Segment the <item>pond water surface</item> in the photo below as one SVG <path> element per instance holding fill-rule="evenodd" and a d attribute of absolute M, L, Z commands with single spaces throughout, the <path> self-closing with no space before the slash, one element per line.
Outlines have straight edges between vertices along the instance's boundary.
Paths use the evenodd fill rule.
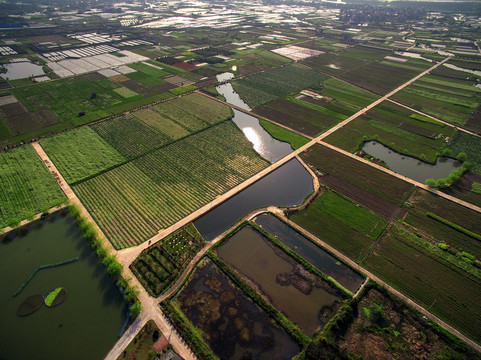
<path fill-rule="evenodd" d="M 37 65 L 29 62 L 21 62 L 17 63 L 6 64 L 2 66 L 7 69 L 7 73 L 0 74 L 4 79 L 8 78 L 10 80 L 14 80 L 18 79 L 27 78 L 31 76 L 39 76 L 45 74 L 43 70 L 42 66 Z"/>
<path fill-rule="evenodd" d="M 306 334 L 312 336 L 321 326 L 320 318 L 326 315 L 340 297 L 329 285 L 319 278 L 309 273 L 290 258 L 281 250 L 274 246 L 260 233 L 250 226 L 245 226 L 217 249 L 217 253 L 220 258 L 235 268 L 241 273 L 259 286 L 261 292 L 267 295 L 273 305 L 287 315 L 290 320 L 300 325 Z"/>
<path fill-rule="evenodd" d="M 364 142 L 362 150 L 371 155 L 386 162 L 392 170 L 413 180 L 424 183 L 426 179 L 432 178 L 437 179 L 448 177 L 451 171 L 458 169 L 460 165 L 458 161 L 450 158 L 442 157 L 437 158 L 436 164 L 427 163 L 415 158 L 406 155 L 400 154 L 387 147 L 382 144 L 375 141 Z"/>
<path fill-rule="evenodd" d="M 364 280 L 363 276 L 353 270 L 326 251 L 321 248 L 276 217 L 269 213 L 265 213 L 255 217 L 255 222 L 263 227 L 263 229 L 274 236 L 281 242 L 309 262 L 326 275 L 330 276 L 347 289 L 352 292 L 356 291 Z"/>
<path fill-rule="evenodd" d="M 233 122 L 241 129 L 248 140 L 252 143 L 255 150 L 264 158 L 272 162 L 276 162 L 293 151 L 293 150 L 290 144 L 286 142 L 280 141 L 274 138 L 261 126 L 258 119 L 235 109 L 233 109 L 234 113 Z M 249 106 L 245 103 L 235 91 L 230 83 L 226 83 L 216 87 L 217 91 L 226 98 L 226 102 L 247 110 L 251 110 Z M 220 82 L 228 80 L 233 77 L 233 73 L 225 73 L 217 75 L 217 80 Z"/>
<path fill-rule="evenodd" d="M 298 160 L 294 158 L 269 174 L 219 205 L 194 221 L 194 225 L 206 240 L 212 240 L 226 230 L 239 219 L 249 212 L 258 208 L 270 206 L 293 206 L 301 204 L 304 199 L 314 190 L 311 175 Z"/>
<path fill-rule="evenodd" d="M 11 360 L 33 359 L 37 360 L 66 359 L 72 360 L 102 359 L 115 343 L 126 315 L 126 307 L 121 295 L 95 253 L 93 252 L 72 218 L 66 213 L 52 215 L 45 223 L 37 222 L 21 230 L 27 234 L 0 238 L 0 312 L 1 316 L 0 337 L 0 359 Z M 45 295 L 57 287 L 64 287 L 67 291 L 67 299 L 55 308 L 48 308 L 44 305 L 31 315 L 24 317 L 16 316 L 17 309 L 26 298 L 36 294 Z M 81 259 L 71 264 L 39 271 L 27 285 L 17 297 L 12 296 L 35 268 L 41 265 L 65 261 L 77 257 Z"/>
<path fill-rule="evenodd" d="M 293 339 L 238 289 L 234 287 L 222 272 L 210 260 L 206 260 L 197 267 L 182 291 L 175 299 L 182 311 L 190 321 L 206 335 L 205 340 L 220 359 L 242 360 L 247 359 L 263 359 L 267 360 L 276 359 L 291 359 L 300 349 Z"/>

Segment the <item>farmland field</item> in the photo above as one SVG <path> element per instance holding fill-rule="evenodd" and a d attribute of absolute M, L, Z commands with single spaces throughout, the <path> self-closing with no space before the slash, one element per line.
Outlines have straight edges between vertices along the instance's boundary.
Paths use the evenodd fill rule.
<path fill-rule="evenodd" d="M 481 174 L 481 138 L 459 131 L 449 144 L 448 147 L 453 153 L 454 157 L 455 156 L 462 152 L 466 153 L 467 157 L 466 160 L 474 164 L 472 171 L 477 174 Z"/>
<path fill-rule="evenodd" d="M 169 138 L 160 133 L 155 131 L 132 115 L 127 115 L 112 120 L 101 122 L 90 127 L 113 148 L 115 149 L 126 158 L 130 158 L 138 156 L 157 147 L 161 146 L 169 142 Z"/>
<path fill-rule="evenodd" d="M 409 232 L 398 225 L 394 225 L 375 247 L 362 265 L 399 290 L 422 306 L 428 309 L 433 313 L 449 323 L 474 340 L 479 342 L 481 338 L 479 330 L 481 326 L 481 304 L 475 295 L 481 292 L 481 284 L 478 278 L 446 262 L 438 256 L 434 255 L 416 243 L 417 236 Z"/>
<path fill-rule="evenodd" d="M 322 81 L 326 79 L 326 76 L 305 66 L 298 64 L 292 64 L 270 70 L 237 80 L 232 83 L 233 88 L 238 92 L 241 97 L 251 108 L 255 108 L 261 105 L 285 96 L 291 93 L 298 92 L 304 88 Z"/>
<path fill-rule="evenodd" d="M 371 211 L 356 205 L 349 199 L 330 191 L 323 194 L 313 203 L 307 208 L 292 216 L 292 220 L 318 237 L 355 260 L 359 260 L 376 238 L 380 235 L 387 223 L 388 222 Z"/>
<path fill-rule="evenodd" d="M 433 213 L 459 226 L 477 234 L 481 235 L 481 216 L 474 211 L 452 202 L 422 190 L 417 189 L 411 198 L 409 203 L 415 207 L 409 209 L 408 214 L 405 219 L 406 222 L 425 233 L 431 236 L 434 243 L 443 242 L 458 249 L 460 251 L 465 251 L 481 259 L 481 242 L 466 234 L 444 224 L 428 216 L 427 213 Z"/>
<path fill-rule="evenodd" d="M 378 141 L 400 153 L 404 153 L 429 162 L 434 163 L 441 150 L 446 144 L 446 139 L 451 139 L 456 132 L 454 128 L 419 115 L 389 102 L 384 102 L 359 117 L 326 138 L 326 142 L 353 153 L 359 149 L 365 141 L 372 140 Z"/>
<path fill-rule="evenodd" d="M 83 127 L 77 130 L 65 133 L 61 135 L 43 140 L 40 143 L 43 148 L 68 183 L 75 183 L 125 161 L 124 157 L 106 142 L 96 133 L 90 127 Z"/>
<path fill-rule="evenodd" d="M 36 153 L 32 146 L 26 145 L 9 151 L 0 153 L 0 200 L 0 229 L 8 225 L 13 225 L 26 218 L 32 217 L 36 214 L 45 211 L 66 201 L 66 198 L 53 177 Z"/>
<path fill-rule="evenodd" d="M 191 223 L 173 233 L 142 252 L 142 253 L 130 266 L 133 272 L 148 292 L 153 296 L 159 297 L 176 280 L 198 251 L 202 248 L 205 243 L 202 237 Z"/>
<path fill-rule="evenodd" d="M 153 86 L 163 84 L 166 82 L 160 78 L 169 74 L 169 73 L 156 67 L 140 63 L 135 64 L 130 64 L 129 67 L 138 71 L 127 74 L 127 78 L 128 77 L 150 87 Z"/>
<path fill-rule="evenodd" d="M 260 158 L 238 128 L 231 121 L 221 123 L 140 157 L 129 163 L 77 185 L 73 188 L 107 236 L 118 249 L 145 241 L 159 230 L 172 224 L 258 172 L 269 164 Z"/>
<path fill-rule="evenodd" d="M 307 96 L 289 96 L 288 100 L 279 100 L 258 108 L 255 112 L 282 124 L 311 136 L 315 136 L 325 131 L 375 100 L 377 96 L 356 87 L 334 78 L 330 78 L 318 85 L 313 86 L 310 90 L 319 94 L 324 98 L 315 100 Z"/>
<path fill-rule="evenodd" d="M 353 186 L 373 195 L 385 202 L 397 205 L 401 205 L 414 187 L 410 184 L 372 167 L 350 158 L 326 147 L 321 145 L 316 145 L 301 154 L 301 158 L 308 163 L 322 172 L 346 182 Z M 363 204 L 362 199 L 360 201 L 350 193 L 345 193 L 338 191 L 352 199 Z M 320 182 L 323 183 L 323 177 L 320 177 Z M 371 208 L 368 204 L 366 207 Z M 367 194 L 362 197 L 367 197 Z"/>
<path fill-rule="evenodd" d="M 476 109 L 481 101 L 481 90 L 475 87 L 475 82 L 466 78 L 466 74 L 455 70 L 440 67 L 430 75 L 426 75 L 398 93 L 393 98 L 418 110 L 420 110 L 438 118 L 456 125 L 463 126 Z"/>

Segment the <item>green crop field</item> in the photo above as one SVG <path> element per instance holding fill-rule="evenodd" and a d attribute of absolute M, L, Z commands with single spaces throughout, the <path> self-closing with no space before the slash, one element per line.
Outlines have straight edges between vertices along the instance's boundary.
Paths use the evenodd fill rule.
<path fill-rule="evenodd" d="M 27 145 L 5 152 L 0 153 L 0 229 L 9 225 L 13 225 L 26 218 L 32 217 L 36 214 L 45 211 L 66 201 L 66 198 L 54 178 L 38 156 L 31 145 Z"/>
<path fill-rule="evenodd" d="M 129 163 L 74 186 L 74 190 L 115 247 L 120 248 L 131 246 L 145 241 L 159 230 L 169 226 L 266 167 L 268 163 L 260 158 L 238 128 L 231 121 L 221 123 L 142 156 Z"/>
<path fill-rule="evenodd" d="M 466 161 L 473 163 L 474 165 L 472 169 L 473 173 L 481 174 L 481 138 L 459 131 L 449 144 L 448 148 L 452 150 L 453 155 L 456 156 L 462 152 L 466 153 L 467 157 Z"/>
<path fill-rule="evenodd" d="M 75 77 L 23 87 L 12 90 L 16 97 L 31 111 L 47 108 L 53 111 L 56 116 L 63 122 L 74 120 L 78 118 L 81 111 L 86 113 L 81 119 L 84 123 L 104 117 L 108 115 L 106 110 L 111 107 L 125 102 L 126 98 L 114 91 L 120 86 L 100 76 L 94 76 L 81 76 Z M 91 97 L 94 92 L 96 97 Z"/>
<path fill-rule="evenodd" d="M 481 292 L 481 283 L 478 278 L 455 267 L 417 244 L 418 237 L 398 225 L 394 225 L 391 229 L 381 240 L 365 260 L 362 265 L 385 281 L 399 290 L 419 304 L 450 324 L 472 339 L 479 342 L 481 338 L 479 330 L 481 326 L 481 304 L 475 295 Z"/>
<path fill-rule="evenodd" d="M 58 136 L 42 140 L 40 144 L 68 183 L 74 183 L 96 174 L 127 160 L 89 127 L 82 127 L 82 128 L 62 134 Z"/>
<path fill-rule="evenodd" d="M 292 64 L 270 70 L 237 80 L 232 83 L 234 89 L 238 92 L 242 99 L 248 103 L 250 107 L 254 108 L 282 97 L 299 91 L 312 85 L 321 82 L 327 78 L 318 72 L 300 64 Z"/>
<path fill-rule="evenodd" d="M 197 253 L 204 245 L 206 242 L 191 223 L 169 235 L 154 245 L 143 251 L 141 255 L 134 261 L 130 267 L 145 289 L 153 296 L 159 297 L 179 276 Z"/>
<path fill-rule="evenodd" d="M 131 115 L 127 115 L 115 119 L 99 123 L 91 126 L 94 131 L 122 155 L 127 158 L 138 156 L 156 147 L 161 146 L 169 142 L 169 138 L 151 128 Z"/>
<path fill-rule="evenodd" d="M 302 159 L 319 170 L 330 175 L 343 180 L 350 184 L 354 187 L 362 189 L 390 203 L 401 205 L 414 187 L 410 184 L 361 162 L 357 161 L 321 145 L 315 145 L 310 148 L 300 155 Z M 351 198 L 354 198 L 349 194 L 344 194 Z M 321 176 L 320 181 L 324 182 Z"/>
<path fill-rule="evenodd" d="M 429 162 L 434 163 L 441 150 L 446 146 L 446 140 L 452 138 L 456 132 L 454 128 L 432 120 L 428 121 L 417 120 L 421 118 L 410 111 L 389 102 L 383 102 L 363 115 L 327 137 L 326 142 L 353 153 L 359 149 L 365 141 L 376 140 L 391 148 L 399 153 L 403 153 Z"/>
<path fill-rule="evenodd" d="M 162 84 L 167 83 L 160 78 L 167 75 L 170 73 L 156 67 L 140 63 L 132 64 L 128 66 L 138 71 L 127 75 L 130 78 L 150 87 L 153 86 Z"/>
<path fill-rule="evenodd" d="M 409 224 L 420 230 L 424 233 L 430 235 L 432 242 L 436 244 L 442 242 L 454 247 L 461 251 L 465 251 L 481 259 L 481 241 L 475 239 L 467 234 L 452 228 L 428 216 L 427 213 L 433 213 L 455 224 L 476 234 L 481 234 L 481 215 L 474 211 L 450 201 L 434 195 L 428 192 L 418 189 L 411 198 L 410 202 L 413 208 L 409 208 L 409 211 L 405 221 Z"/>
<path fill-rule="evenodd" d="M 291 219 L 298 224 L 311 232 L 329 244 L 355 260 L 359 260 L 362 256 L 381 233 L 387 224 L 387 221 L 373 212 L 367 209 L 355 204 L 350 199 L 330 191 L 323 194 L 313 203 L 307 208 L 292 216 Z"/>
<path fill-rule="evenodd" d="M 265 120 L 259 119 L 260 124 L 265 130 L 271 134 L 271 136 L 281 141 L 287 142 L 291 144 L 291 147 L 295 150 L 308 143 L 309 139 L 296 133 Z"/>
<path fill-rule="evenodd" d="M 394 99 L 421 111 L 453 124 L 463 126 L 476 109 L 481 101 L 481 90 L 475 87 L 475 81 L 466 78 L 466 73 L 440 67 L 433 74 L 425 76 L 415 82 L 395 95 Z M 452 73 L 458 76 L 459 78 L 453 77 Z"/>

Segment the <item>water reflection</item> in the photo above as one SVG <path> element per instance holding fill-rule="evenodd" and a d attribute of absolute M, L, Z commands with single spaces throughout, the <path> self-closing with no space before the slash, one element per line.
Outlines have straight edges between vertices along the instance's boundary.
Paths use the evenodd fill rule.
<path fill-rule="evenodd" d="M 288 162 L 237 194 L 219 205 L 193 222 L 195 226 L 206 240 L 210 241 L 227 229 L 240 218 L 251 211 L 261 207 L 274 206 L 292 206 L 300 204 L 313 190 L 312 178 L 310 174 L 297 159 L 293 159 Z"/>
<path fill-rule="evenodd" d="M 409 156 L 400 154 L 387 147 L 382 144 L 375 141 L 369 141 L 363 145 L 362 150 L 369 154 L 386 162 L 392 170 L 411 179 L 424 183 L 426 179 L 431 178 L 438 179 L 447 177 L 451 171 L 456 169 L 460 166 L 459 162 L 453 159 L 444 157 L 438 157 L 436 163 L 437 164 L 430 164 Z"/>
<path fill-rule="evenodd" d="M 233 109 L 234 113 L 233 121 L 244 133 L 247 139 L 252 142 L 256 151 L 264 158 L 272 162 L 276 162 L 293 151 L 292 147 L 288 143 L 280 141 L 272 137 L 260 124 L 258 119 L 235 109 Z M 219 93 L 225 97 L 228 103 L 250 111 L 250 108 L 233 89 L 231 84 L 228 83 L 217 86 L 216 89 Z M 234 75 L 231 73 L 225 73 L 217 75 L 217 80 L 220 82 L 232 79 Z"/>

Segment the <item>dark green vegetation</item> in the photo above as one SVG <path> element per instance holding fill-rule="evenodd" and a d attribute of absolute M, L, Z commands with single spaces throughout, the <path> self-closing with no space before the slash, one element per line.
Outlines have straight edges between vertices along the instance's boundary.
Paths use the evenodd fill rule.
<path fill-rule="evenodd" d="M 431 312 L 455 327 L 475 341 L 481 340 L 479 330 L 481 323 L 481 305 L 474 294 L 481 292 L 481 285 L 479 278 L 437 255 L 424 245 L 424 241 L 414 234 L 400 225 L 394 224 L 382 239 L 375 246 L 369 255 L 363 262 L 363 266 Z"/>
<path fill-rule="evenodd" d="M 449 144 L 448 147 L 452 152 L 452 155 L 455 157 L 459 156 L 460 152 L 466 154 L 466 161 L 473 163 L 472 172 L 481 175 L 481 138 L 459 131 Z"/>
<path fill-rule="evenodd" d="M 245 353 L 250 353 L 257 357 L 262 356 L 279 359 L 291 359 L 300 349 L 286 332 L 275 324 L 262 309 L 257 306 L 250 298 L 243 294 L 241 290 L 232 284 L 224 272 L 229 271 L 227 275 L 231 276 L 232 271 L 224 265 L 220 269 L 212 261 L 205 259 L 191 276 L 184 288 L 172 300 L 161 303 L 164 308 L 185 335 L 193 347 L 203 359 L 207 359 L 240 357 Z M 277 311 L 277 319 L 286 317 Z M 298 335 L 302 334 L 297 327 Z M 240 286 L 235 279 L 235 285 Z M 254 290 L 249 291 L 255 294 Z"/>
<path fill-rule="evenodd" d="M 142 328 L 137 334 L 134 338 L 117 359 L 118 360 L 154 360 L 157 355 L 156 351 L 151 347 L 159 338 L 164 336 L 162 334 L 153 320 L 149 320 Z"/>
<path fill-rule="evenodd" d="M 456 132 L 454 128 L 412 112 L 400 106 L 387 102 L 382 103 L 326 138 L 326 142 L 350 152 L 354 152 L 360 149 L 365 141 L 374 140 L 378 141 L 400 153 L 410 155 L 428 162 L 435 163 L 437 158 L 446 144 L 446 140 L 452 138 Z"/>
<path fill-rule="evenodd" d="M 478 238 L 481 234 L 481 229 L 480 216 L 474 211 L 427 192 L 418 189 L 413 195 L 409 201 L 412 206 L 404 220 L 408 224 L 418 230 L 425 240 L 435 245 L 442 243 L 447 244 L 454 254 L 460 255 L 464 252 L 474 255 L 476 258 L 481 259 L 481 243 Z"/>
<path fill-rule="evenodd" d="M 301 158 L 314 168 L 320 171 L 324 175 L 319 177 L 320 182 L 325 185 L 380 215 L 387 219 L 389 219 L 412 191 L 414 186 L 406 182 L 396 178 L 382 171 L 337 152 L 322 145 L 316 145 L 301 154 Z"/>
<path fill-rule="evenodd" d="M 231 121 L 216 125 L 140 157 L 133 161 L 74 186 L 75 191 L 111 242 L 118 248 L 126 247 L 145 241 L 156 233 L 160 229 L 168 226 L 247 179 L 267 166 L 267 162 L 257 154 L 242 133 Z"/>
<path fill-rule="evenodd" d="M 130 78 L 136 80 L 141 83 L 147 86 L 153 86 L 167 83 L 160 78 L 170 73 L 155 67 L 140 63 L 136 64 L 132 64 L 128 66 L 138 71 L 127 75 Z"/>
<path fill-rule="evenodd" d="M 303 136 L 286 129 L 263 119 L 259 119 L 260 125 L 276 139 L 290 143 L 293 149 L 295 150 L 308 143 L 309 139 Z"/>
<path fill-rule="evenodd" d="M 374 240 L 376 240 L 387 225 L 387 221 L 378 215 L 369 210 L 355 204 L 349 199 L 341 195 L 331 191 L 327 191 L 305 209 L 294 215 L 290 218 L 296 223 L 310 231 L 329 244 L 354 259 L 358 260 L 363 256 Z"/>
<path fill-rule="evenodd" d="M 14 226 L 24 219 L 28 219 L 55 206 L 58 206 L 66 202 L 66 198 L 53 177 L 36 153 L 32 146 L 27 145 L 0 154 L 0 229 L 7 226 Z"/>
<path fill-rule="evenodd" d="M 396 94 L 393 98 L 405 104 L 448 122 L 456 125 L 463 126 L 476 109 L 481 101 L 481 90 L 475 87 L 476 82 L 468 77 L 466 73 L 446 68 L 443 66 L 439 67 L 429 75 L 424 76 L 400 92 Z"/>
<path fill-rule="evenodd" d="M 142 252 L 131 265 L 132 270 L 146 290 L 152 295 L 158 297 L 175 282 L 180 275 L 196 254 L 203 246 L 205 242 L 193 225 L 189 224 L 173 233 Z"/>
<path fill-rule="evenodd" d="M 250 107 L 255 108 L 266 103 L 299 91 L 306 87 L 325 80 L 327 77 L 305 66 L 297 64 L 280 67 L 250 76 L 233 82 L 232 85 L 242 98 Z"/>
<path fill-rule="evenodd" d="M 389 56 L 400 57 L 394 55 L 391 50 L 365 46 L 360 45 L 341 50 L 335 53 L 324 54 L 319 56 L 306 59 L 304 63 L 327 74 L 335 76 L 350 83 L 378 94 L 385 94 L 407 81 L 428 68 L 427 62 L 420 60 L 410 59 L 405 62 L 399 62 L 383 58 Z"/>
<path fill-rule="evenodd" d="M 305 95 L 297 95 L 289 96 L 287 100 L 279 100 L 258 108 L 254 111 L 257 113 L 289 127 L 311 136 L 315 136 L 327 130 L 365 106 L 374 101 L 377 97 L 368 92 L 339 80 L 330 78 L 320 84 L 311 87 L 309 90 L 321 96 L 318 100 Z"/>
<path fill-rule="evenodd" d="M 315 342 L 306 349 L 301 359 L 318 359 L 321 354 L 325 356 L 331 354 L 330 358 L 343 359 L 373 358 L 386 359 L 401 359 L 413 360 L 422 358 L 443 359 L 461 359 L 465 360 L 479 358 L 479 354 L 475 353 L 458 339 L 427 319 L 423 319 L 422 315 L 392 296 L 383 288 L 372 283 L 367 286 L 359 298 L 350 301 L 325 329 Z"/>

